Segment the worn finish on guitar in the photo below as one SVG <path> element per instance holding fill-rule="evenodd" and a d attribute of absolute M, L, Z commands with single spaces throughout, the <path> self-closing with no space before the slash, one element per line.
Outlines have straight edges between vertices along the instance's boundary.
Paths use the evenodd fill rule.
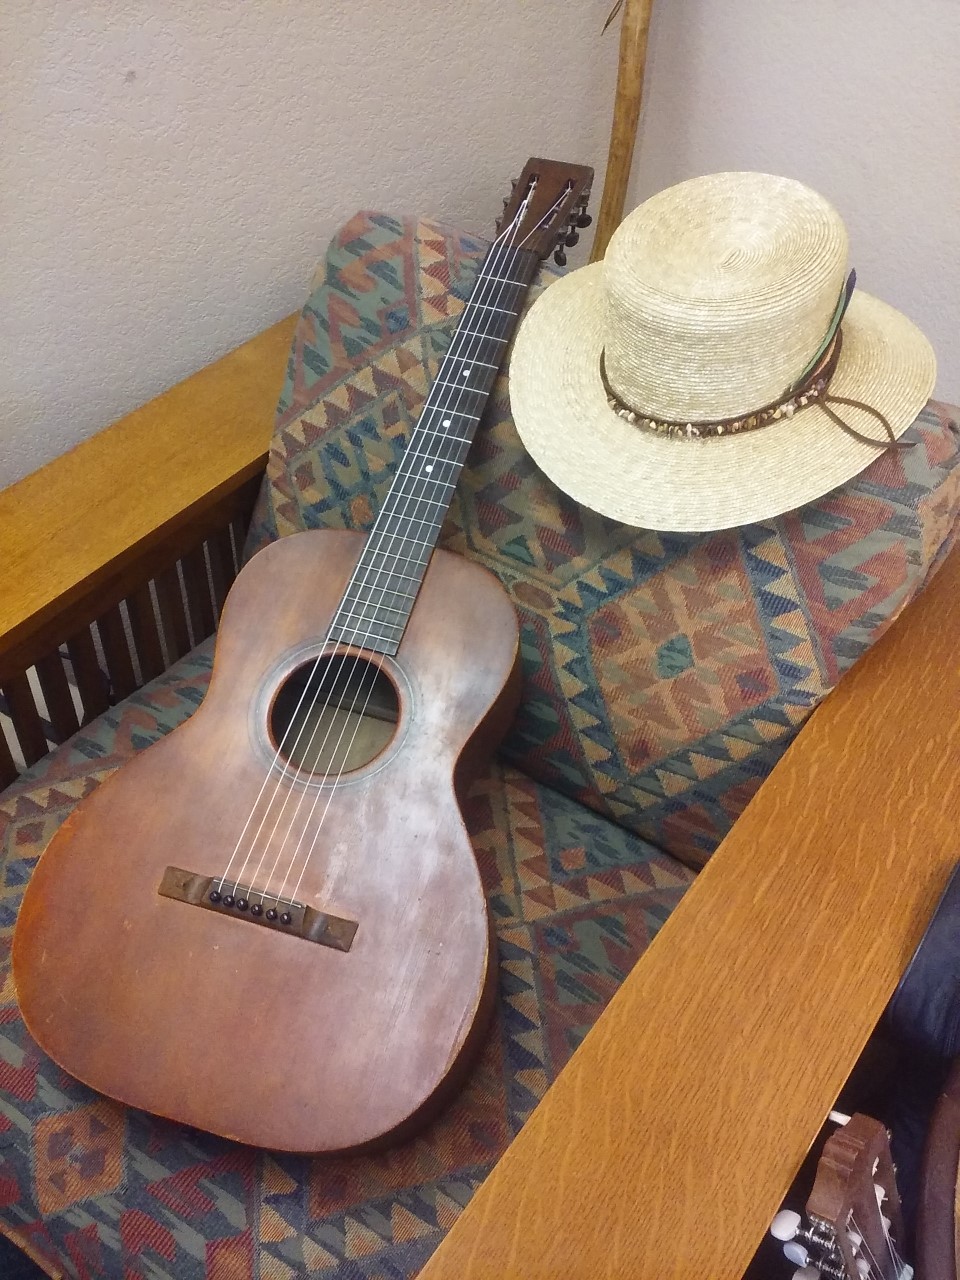
<path fill-rule="evenodd" d="M 484 1027 L 494 971 L 485 898 L 456 797 L 477 763 L 490 753 L 512 717 L 519 687 L 517 618 L 504 589 L 483 568 L 448 553 L 435 552 L 396 656 L 379 656 L 399 691 L 397 727 L 386 747 L 334 787 L 317 849 L 308 863 L 296 897 L 308 907 L 359 924 L 346 953 L 162 895 L 158 889 L 172 863 L 203 876 L 220 876 L 272 761 L 264 716 L 290 663 L 318 650 L 365 540 L 362 534 L 317 530 L 272 543 L 239 576 L 226 603 L 209 690 L 197 714 L 93 792 L 66 821 L 39 862 L 24 900 L 15 939 L 14 972 L 24 1017 L 39 1045 L 77 1078 L 123 1102 L 248 1143 L 304 1153 L 354 1148 L 397 1136 L 428 1114 L 458 1080 Z M 281 789 L 304 787 L 293 771 L 272 770 Z"/>

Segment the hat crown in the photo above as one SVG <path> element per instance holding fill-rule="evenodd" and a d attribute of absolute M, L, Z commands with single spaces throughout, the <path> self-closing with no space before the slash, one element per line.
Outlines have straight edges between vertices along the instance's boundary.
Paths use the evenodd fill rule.
<path fill-rule="evenodd" d="M 610 387 L 624 403 L 648 417 L 674 421 L 707 422 L 745 415 L 780 399 L 807 367 L 828 332 L 845 278 L 848 243 L 843 221 L 826 199 L 797 181 L 761 173 L 721 173 L 695 178 L 659 192 L 630 213 L 612 237 L 602 264 L 605 301 L 604 367 Z"/>

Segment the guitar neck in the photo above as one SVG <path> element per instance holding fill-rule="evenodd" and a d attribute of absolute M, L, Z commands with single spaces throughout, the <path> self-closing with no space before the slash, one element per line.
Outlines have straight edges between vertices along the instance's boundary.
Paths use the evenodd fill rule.
<path fill-rule="evenodd" d="M 390 655 L 397 651 L 475 433 L 513 333 L 524 297 L 540 265 L 537 255 L 526 250 L 509 248 L 495 242 L 485 257 L 470 296 L 408 444 L 390 490 L 370 532 L 363 553 L 347 587 L 329 638 Z"/>

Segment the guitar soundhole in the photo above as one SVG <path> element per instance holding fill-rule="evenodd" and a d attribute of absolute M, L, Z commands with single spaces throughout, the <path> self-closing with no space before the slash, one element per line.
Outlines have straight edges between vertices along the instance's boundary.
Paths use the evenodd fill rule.
<path fill-rule="evenodd" d="M 286 761 L 302 771 L 333 777 L 355 770 L 375 758 L 392 739 L 400 711 L 396 687 L 380 665 L 354 654 L 337 652 L 303 664 L 288 676 L 277 692 L 269 719 L 272 742 Z"/>

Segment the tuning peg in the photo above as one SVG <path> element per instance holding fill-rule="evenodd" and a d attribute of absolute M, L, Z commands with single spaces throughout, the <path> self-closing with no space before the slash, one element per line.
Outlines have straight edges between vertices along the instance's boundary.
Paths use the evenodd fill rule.
<path fill-rule="evenodd" d="M 789 1261 L 802 1268 L 809 1264 L 810 1258 L 808 1251 L 799 1241 L 792 1240 L 784 1245 L 783 1250 L 784 1254 Z"/>
<path fill-rule="evenodd" d="M 796 1270 L 793 1274 L 792 1280 L 820 1280 L 821 1273 L 817 1267 L 811 1264 Z"/>
<path fill-rule="evenodd" d="M 567 261 L 567 258 L 563 248 L 558 246 L 554 253 L 554 260 L 557 265 L 562 267 L 566 265 Z"/>
<path fill-rule="evenodd" d="M 592 224 L 592 216 L 585 212 L 581 212 L 576 219 L 576 224 L 580 229 L 584 229 Z"/>
<path fill-rule="evenodd" d="M 770 1227 L 770 1234 L 775 1238 L 781 1241 L 790 1241 L 797 1235 L 801 1222 L 801 1215 L 795 1211 L 787 1210 L 782 1210 L 775 1215 Z"/>
<path fill-rule="evenodd" d="M 579 241 L 579 235 L 577 231 L 572 230 L 565 236 L 565 245 L 568 247 L 574 247 Z"/>

